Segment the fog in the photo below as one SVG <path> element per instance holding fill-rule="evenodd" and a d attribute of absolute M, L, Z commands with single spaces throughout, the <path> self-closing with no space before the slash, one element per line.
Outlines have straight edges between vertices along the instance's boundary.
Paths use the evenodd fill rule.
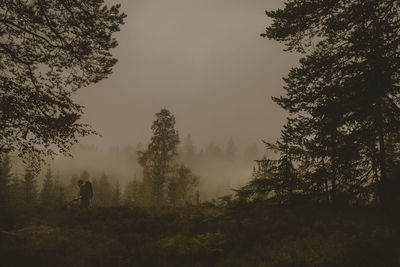
<path fill-rule="evenodd" d="M 155 114 L 163 107 L 167 107 L 176 116 L 178 129 L 183 137 L 190 133 L 200 146 L 207 146 L 211 139 L 222 145 L 230 135 L 234 137 L 238 145 L 258 142 L 262 139 L 273 140 L 278 136 L 285 117 L 284 112 L 270 98 L 282 94 L 282 77 L 287 74 L 290 66 L 296 64 L 296 57 L 282 51 L 283 47 L 275 42 L 270 42 L 260 37 L 269 21 L 265 14 L 265 9 L 274 9 L 282 5 L 281 0 L 168 0 L 131 0 L 122 2 L 122 8 L 128 16 L 118 36 L 119 46 L 112 51 L 119 61 L 109 79 L 79 91 L 76 96 L 78 101 L 86 106 L 84 121 L 90 123 L 103 137 L 91 136 L 80 141 L 105 147 L 114 146 L 134 145 L 139 142 L 146 143 L 150 137 L 150 126 Z"/>
<path fill-rule="evenodd" d="M 135 0 L 107 1 L 111 4 L 122 3 L 122 9 L 128 16 L 117 37 L 119 46 L 112 52 L 119 61 L 108 79 L 76 92 L 76 100 L 86 107 L 83 121 L 89 123 L 102 136 L 91 136 L 80 139 L 81 146 L 76 146 L 72 152 L 75 157 L 71 159 L 61 157 L 50 163 L 55 172 L 65 179 L 84 170 L 96 177 L 103 172 L 124 184 L 135 176 L 140 177 L 141 171 L 136 162 L 136 146 L 140 143 L 145 146 L 149 142 L 154 114 L 165 106 L 176 116 L 176 126 L 182 139 L 190 133 L 199 151 L 205 151 L 212 141 L 223 149 L 230 136 L 234 139 L 240 156 L 251 145 L 256 144 L 261 155 L 264 151 L 261 140 L 272 141 L 278 137 L 286 115 L 276 104 L 271 101 L 271 97 L 283 94 L 283 77 L 296 62 L 297 56 L 282 52 L 283 47 L 276 42 L 270 42 L 260 37 L 269 21 L 264 12 L 282 6 L 282 0 Z M 210 156 L 202 159 L 191 166 L 200 177 L 200 187 L 206 197 L 227 193 L 233 188 L 243 184 L 251 175 L 253 162 L 239 159 L 234 162 L 229 162 Z"/>
<path fill-rule="evenodd" d="M 207 147 L 203 148 L 197 147 L 195 143 L 190 139 L 190 145 L 192 149 L 188 151 L 188 137 L 186 137 L 180 145 L 178 149 L 179 153 L 178 161 L 191 168 L 194 173 L 199 177 L 199 191 L 201 200 L 211 200 L 227 194 L 231 194 L 232 190 L 244 185 L 251 176 L 251 170 L 255 159 L 260 158 L 260 153 L 257 145 L 253 144 L 239 150 L 233 142 L 233 149 L 228 149 L 228 142 L 223 147 L 211 141 Z M 74 157 L 59 157 L 51 161 L 49 165 L 53 173 L 64 185 L 68 185 L 73 177 L 80 177 L 84 171 L 88 171 L 91 180 L 97 179 L 104 174 L 109 178 L 111 183 L 115 185 L 117 182 L 124 188 L 127 183 L 135 179 L 142 180 L 142 170 L 140 166 L 137 162 L 137 151 L 143 149 L 143 144 L 138 144 L 134 147 L 130 146 L 118 147 L 100 148 L 94 145 L 78 145 L 73 148 L 71 152 Z M 38 178 L 40 184 L 42 181 L 47 169 L 43 169 Z M 23 169 L 18 172 L 22 173 Z"/>

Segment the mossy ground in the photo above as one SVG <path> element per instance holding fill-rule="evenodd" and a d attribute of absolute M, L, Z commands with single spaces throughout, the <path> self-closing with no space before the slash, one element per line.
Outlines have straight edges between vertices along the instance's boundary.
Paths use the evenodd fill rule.
<path fill-rule="evenodd" d="M 373 208 L 345 208 L 321 206 L 282 207 L 269 205 L 265 203 L 255 203 L 235 210 L 209 204 L 180 208 L 169 207 L 161 209 L 129 208 L 125 207 L 93 208 L 86 211 L 72 208 L 24 213 L 13 211 L 7 213 L 8 223 L 3 221 L 0 233 L 0 255 L 2 266 L 400 266 L 399 221 L 397 217 Z"/>

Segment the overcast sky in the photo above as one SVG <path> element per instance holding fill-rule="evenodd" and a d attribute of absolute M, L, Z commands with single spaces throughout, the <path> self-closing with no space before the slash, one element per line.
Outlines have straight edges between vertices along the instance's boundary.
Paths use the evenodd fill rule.
<path fill-rule="evenodd" d="M 112 51 L 119 61 L 115 67 L 112 75 L 98 84 L 80 90 L 77 95 L 78 101 L 86 106 L 84 120 L 90 123 L 103 136 L 83 138 L 82 143 L 90 143 L 102 146 L 114 146 L 135 145 L 140 141 L 146 145 L 151 135 L 150 129 L 155 113 L 165 106 L 176 116 L 178 130 L 182 140 L 187 133 L 192 134 L 193 142 L 199 146 L 206 146 L 211 140 L 224 146 L 231 135 L 236 143 L 244 145 L 256 142 L 261 143 L 261 139 L 272 141 L 278 137 L 282 125 L 285 121 L 285 112 L 271 101 L 271 97 L 284 94 L 282 77 L 286 76 L 291 66 L 296 65 L 296 56 L 283 52 L 283 46 L 260 36 L 270 21 L 265 14 L 265 9 L 275 9 L 282 6 L 284 0 L 129 0 L 113 1 L 109 3 L 121 2 L 123 10 L 128 16 L 117 37 L 120 46 Z"/>

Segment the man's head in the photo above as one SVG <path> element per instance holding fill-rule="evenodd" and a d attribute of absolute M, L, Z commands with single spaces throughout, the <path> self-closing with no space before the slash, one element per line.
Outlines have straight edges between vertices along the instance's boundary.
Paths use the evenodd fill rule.
<path fill-rule="evenodd" d="M 80 187 L 84 185 L 82 184 L 84 184 L 82 179 L 78 180 L 78 186 Z"/>

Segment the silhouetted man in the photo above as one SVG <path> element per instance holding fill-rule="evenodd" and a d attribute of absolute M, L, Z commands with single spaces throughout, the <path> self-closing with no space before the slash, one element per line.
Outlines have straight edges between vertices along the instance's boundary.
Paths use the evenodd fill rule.
<path fill-rule="evenodd" d="M 78 185 L 80 189 L 79 196 L 80 204 L 80 208 L 88 208 L 90 204 L 90 200 L 92 199 L 93 195 L 92 186 L 90 182 L 88 181 L 85 183 L 82 182 L 84 181 L 80 179 L 78 182 Z"/>

